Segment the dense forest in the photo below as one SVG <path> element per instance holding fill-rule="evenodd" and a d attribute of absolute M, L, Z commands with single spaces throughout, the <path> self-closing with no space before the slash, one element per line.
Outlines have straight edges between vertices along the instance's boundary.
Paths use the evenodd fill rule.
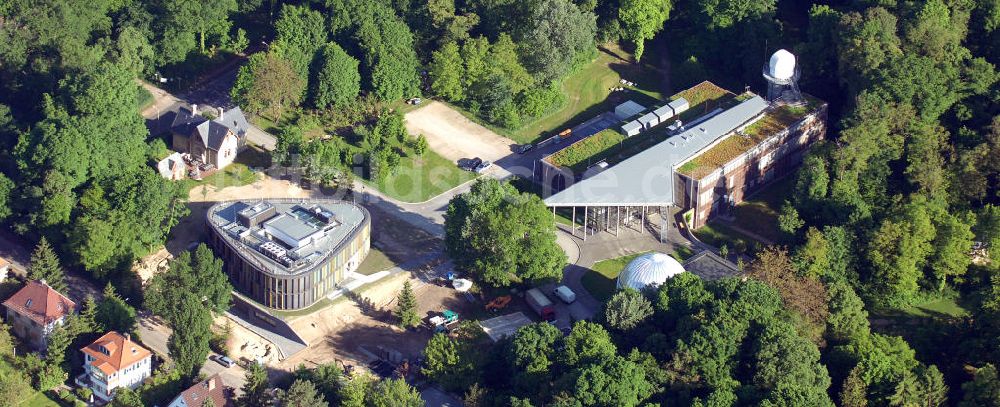
<path fill-rule="evenodd" d="M 784 47 L 801 56 L 803 90 L 829 102 L 831 134 L 807 157 L 779 219 L 787 236 L 782 246 L 759 250 L 745 280 L 702 281 L 682 276 L 647 294 L 623 290 L 609 301 L 601 321 L 577 323 L 567 337 L 546 324 L 531 325 L 509 340 L 485 347 L 475 332 L 430 340 L 424 375 L 466 397 L 467 405 L 685 405 L 1000 406 L 1000 249 L 976 261 L 968 254 L 975 241 L 1000 248 L 1000 0 L 618 0 L 247 0 L 9 0 L 0 2 L 0 222 L 28 240 L 51 242 L 61 263 L 117 286 L 123 297 L 141 300 L 128 271 L 137 259 L 159 248 L 186 210 L 187 190 L 158 176 L 149 163 L 164 141 L 150 134 L 138 111 L 142 98 L 136 79 L 171 78 L 166 87 L 182 92 L 206 72 L 234 58 L 246 57 L 230 96 L 254 117 L 281 122 L 275 164 L 301 160 L 308 175 L 324 181 L 351 182 L 351 167 L 363 161 L 367 178 L 378 179 L 393 171 L 403 155 L 424 153 L 426 140 L 408 137 L 400 115 L 389 111 L 407 97 L 437 97 L 492 126 L 513 130 L 567 103 L 559 83 L 597 55 L 602 44 L 619 43 L 634 56 L 629 63 L 650 65 L 675 87 L 705 78 L 731 89 L 762 89 L 761 66 L 769 52 Z M 869 321 L 935 297 L 954 300 L 970 312 L 960 319 L 934 320 L 897 331 Z M 506 268 L 531 270 L 525 278 L 553 275 L 562 258 L 538 263 L 511 255 L 500 264 L 481 265 L 507 286 Z M 303 129 L 310 120 L 338 130 L 333 143 L 306 143 Z M 508 203 L 503 211 L 538 212 Z M 170 312 L 162 293 L 151 302 Z M 540 205 L 535 197 L 523 197 L 524 205 Z M 475 241 L 460 250 L 479 249 Z"/>

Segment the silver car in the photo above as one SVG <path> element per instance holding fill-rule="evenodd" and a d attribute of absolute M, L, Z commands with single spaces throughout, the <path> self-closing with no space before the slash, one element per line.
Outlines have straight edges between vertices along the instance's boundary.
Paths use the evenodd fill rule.
<path fill-rule="evenodd" d="M 479 174 L 482 174 L 492 167 L 492 163 L 489 161 L 483 161 L 478 165 L 476 166 L 474 171 Z"/>

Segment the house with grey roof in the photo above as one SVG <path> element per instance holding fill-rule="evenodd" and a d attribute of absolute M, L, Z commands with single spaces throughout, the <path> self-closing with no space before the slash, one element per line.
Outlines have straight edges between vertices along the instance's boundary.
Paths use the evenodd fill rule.
<path fill-rule="evenodd" d="M 197 105 L 193 105 L 189 108 L 183 107 L 178 111 L 171 126 L 172 140 L 172 146 L 175 151 L 189 154 L 192 161 L 211 165 L 220 169 L 226 167 L 234 161 L 237 155 L 245 146 L 247 132 L 250 126 L 245 116 L 239 107 L 227 110 L 220 108 L 217 117 L 213 119 L 209 119 L 198 112 Z"/>

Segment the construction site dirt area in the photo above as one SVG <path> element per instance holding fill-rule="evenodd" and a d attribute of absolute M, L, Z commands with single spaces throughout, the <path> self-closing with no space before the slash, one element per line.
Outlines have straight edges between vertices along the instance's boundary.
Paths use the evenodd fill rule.
<path fill-rule="evenodd" d="M 385 353 L 397 353 L 402 359 L 415 360 L 420 354 L 434 332 L 426 323 L 416 328 L 404 329 L 396 326 L 392 311 L 396 304 L 396 298 L 406 279 L 411 282 L 417 301 L 419 313 L 425 321 L 448 310 L 458 313 L 460 319 L 472 311 L 476 306 L 451 287 L 438 286 L 413 277 L 410 273 L 404 272 L 372 284 L 356 293 L 338 299 L 333 305 L 308 315 L 288 320 L 292 328 L 309 344 L 307 348 L 274 366 L 278 369 L 291 371 L 301 364 L 313 366 L 341 361 L 348 363 L 365 364 L 381 357 Z"/>
<path fill-rule="evenodd" d="M 461 159 L 468 159 L 477 157 L 489 161 L 496 161 L 510 154 L 514 141 L 499 135 L 489 129 L 470 120 L 457 111 L 442 102 L 430 101 L 425 106 L 405 114 L 406 127 L 409 133 L 415 136 L 421 134 L 425 136 L 431 149 L 447 159 L 457 163 Z"/>

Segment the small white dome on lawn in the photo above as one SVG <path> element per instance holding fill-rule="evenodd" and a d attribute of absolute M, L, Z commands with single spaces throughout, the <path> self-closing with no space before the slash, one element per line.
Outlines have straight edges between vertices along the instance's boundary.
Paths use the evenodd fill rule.
<path fill-rule="evenodd" d="M 791 78 L 794 76 L 795 72 L 796 59 L 794 55 L 785 49 L 780 49 L 773 54 L 770 59 L 768 68 L 768 74 L 772 77 L 781 80 L 786 80 Z"/>
<path fill-rule="evenodd" d="M 618 277 L 617 286 L 618 289 L 627 288 L 632 288 L 638 290 L 642 290 L 650 286 L 657 286 L 663 283 L 668 279 L 685 271 L 682 265 L 672 257 L 662 253 L 652 252 L 638 256 L 627 265 Z"/>

